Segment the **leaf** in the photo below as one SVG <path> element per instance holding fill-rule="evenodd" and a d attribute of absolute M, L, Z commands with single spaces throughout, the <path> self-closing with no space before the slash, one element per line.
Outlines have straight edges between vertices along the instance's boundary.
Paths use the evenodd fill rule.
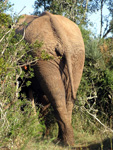
<path fill-rule="evenodd" d="M 27 81 L 26 84 L 27 88 L 28 87 L 31 85 L 31 81 Z"/>

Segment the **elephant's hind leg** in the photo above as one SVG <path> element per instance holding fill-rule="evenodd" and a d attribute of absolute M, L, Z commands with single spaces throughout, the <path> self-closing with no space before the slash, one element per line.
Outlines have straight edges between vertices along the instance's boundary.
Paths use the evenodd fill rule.
<path fill-rule="evenodd" d="M 73 129 L 71 125 L 70 120 L 68 117 L 66 105 L 66 97 L 65 90 L 63 82 L 61 78 L 61 75 L 59 69 L 55 65 L 48 61 L 44 62 L 44 61 L 38 63 L 38 69 L 39 71 L 38 78 L 42 88 L 50 101 L 54 108 L 55 114 L 55 116 L 58 122 L 60 129 L 60 133 L 62 138 L 65 143 L 69 145 L 74 145 L 74 140 Z"/>

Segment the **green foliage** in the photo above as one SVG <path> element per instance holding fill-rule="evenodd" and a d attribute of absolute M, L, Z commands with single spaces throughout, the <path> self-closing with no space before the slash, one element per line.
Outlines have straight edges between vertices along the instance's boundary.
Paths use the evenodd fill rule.
<path fill-rule="evenodd" d="M 41 58 L 44 60 L 49 60 L 54 58 L 48 54 L 48 53 L 43 50 L 41 53 Z"/>
<path fill-rule="evenodd" d="M 93 113 L 102 120 L 106 123 L 106 120 L 109 127 L 110 125 L 110 119 L 113 113 L 113 90 L 113 68 L 112 64 L 108 64 L 110 63 L 108 62 L 112 60 L 112 53 L 107 53 L 110 51 L 109 48 L 107 52 L 106 53 L 106 58 L 109 54 L 109 61 L 106 61 L 105 57 L 105 53 L 102 53 L 100 47 L 101 44 L 102 46 L 102 42 L 104 43 L 105 41 L 101 41 L 97 39 L 92 39 L 88 41 L 86 45 L 86 57 L 84 70 L 82 79 L 78 92 L 78 96 L 79 105 L 85 106 L 86 108 L 90 110 L 90 106 L 92 109 L 91 108 L 92 112 Z"/>
<path fill-rule="evenodd" d="M 33 111 L 32 108 L 31 103 L 25 100 L 21 101 L 22 100 L 18 100 L 15 104 L 16 105 L 12 105 L 8 110 L 3 110 L 1 113 L 2 119 L 1 117 L 0 127 L 1 125 L 0 136 L 0 147 L 6 146 L 10 148 L 16 149 L 21 148 L 22 145 L 28 140 L 33 137 L 35 138 L 39 138 L 37 137 L 41 136 L 41 133 L 44 127 L 44 126 L 39 123 L 37 119 L 38 115 L 36 116 L 33 115 Z M 26 104 L 26 107 L 24 107 L 24 111 L 21 111 L 20 107 L 21 107 Z M 3 114 L 5 116 L 2 116 Z"/>
<path fill-rule="evenodd" d="M 37 50 L 39 48 L 43 45 L 43 42 L 38 42 L 40 41 L 36 40 L 35 43 L 30 45 L 30 46 L 33 50 Z"/>
<path fill-rule="evenodd" d="M 45 0 L 39 1 L 41 0 L 36 0 L 34 6 L 35 9 L 34 14 L 36 15 L 41 13 L 40 8 L 44 9 L 41 11 L 49 11 L 54 14 L 58 14 L 63 15 L 70 19 L 78 24 L 86 24 L 87 16 L 86 11 L 87 13 L 87 4 L 85 0 L 84 1 L 82 0 L 77 1 L 71 0 Z"/>
<path fill-rule="evenodd" d="M 28 79 L 33 77 L 34 75 L 33 70 L 29 65 L 37 60 L 37 58 L 31 56 L 30 53 L 36 46 L 36 42 L 31 48 L 31 45 L 30 45 L 24 41 L 22 36 L 20 35 L 16 35 L 15 37 L 15 30 L 13 24 L 11 28 L 8 28 L 8 23 L 7 25 L 8 20 L 7 15 L 6 16 L 3 11 L 0 17 L 1 21 L 0 36 L 0 149 L 5 146 L 9 148 L 10 149 L 16 149 L 21 148 L 21 147 L 26 141 L 32 137 L 37 138 L 41 135 L 42 131 L 43 129 L 44 131 L 44 126 L 40 124 L 37 118 L 38 118 L 38 112 L 36 116 L 34 116 L 31 104 L 23 94 L 23 98 L 22 102 L 19 98 L 19 92 L 21 91 L 21 87 L 18 80 L 20 77 L 22 81 L 23 79 L 23 84 L 26 78 Z M 26 84 L 28 86 L 30 85 L 30 81 L 28 80 Z M 24 111 L 20 110 L 24 105 Z M 39 48 L 41 44 L 39 44 L 37 48 Z M 9 15 L 8 17 L 11 18 Z"/>
<path fill-rule="evenodd" d="M 92 34 L 92 32 L 86 28 L 85 27 L 84 25 L 79 25 L 79 27 L 81 31 L 84 42 L 85 46 L 87 46 L 87 42 L 89 41 Z"/>
<path fill-rule="evenodd" d="M 11 19 L 10 15 L 6 15 L 5 13 L 0 13 L 0 27 L 5 26 L 7 26 L 11 24 Z"/>
<path fill-rule="evenodd" d="M 6 11 L 10 9 L 12 5 L 9 3 L 4 3 L 4 1 L 1 2 L 0 0 L 0 28 L 6 26 L 10 25 L 12 21 L 11 18 L 11 16 L 4 13 Z"/>
<path fill-rule="evenodd" d="M 27 87 L 31 85 L 31 81 L 27 81 L 26 84 Z"/>
<path fill-rule="evenodd" d="M 38 0 L 36 1 L 35 2 L 35 10 L 34 14 L 36 15 L 41 13 L 41 11 L 39 10 L 41 6 L 44 12 L 45 11 L 49 9 L 50 8 L 51 0 Z"/>
<path fill-rule="evenodd" d="M 11 6 L 10 2 L 4 2 L 4 0 L 1 0 L 0 3 L 0 12 L 2 12 L 2 13 L 10 9 L 12 5 Z"/>
<path fill-rule="evenodd" d="M 28 80 L 34 76 L 33 69 L 29 65 L 35 62 L 39 59 L 48 60 L 53 58 L 44 51 L 40 51 L 40 47 L 44 44 L 37 41 L 33 44 L 30 45 L 24 41 L 22 35 L 15 35 L 15 31 L 12 24 L 11 28 L 8 28 L 9 23 L 12 23 L 11 17 L 3 13 L 8 9 L 10 5 L 5 5 L 2 1 L 0 4 L 0 62 L 0 128 L 0 148 L 5 146 L 11 149 L 19 149 L 31 138 L 37 140 L 37 139 L 45 129 L 45 128 L 37 119 L 39 115 L 34 116 L 31 104 L 26 98 L 26 96 L 22 93 L 23 101 L 19 100 L 19 93 L 21 89 L 18 82 L 18 77 L 24 82 L 27 78 L 26 86 L 30 86 L 31 82 Z M 86 58 L 83 76 L 79 89 L 77 97 L 78 101 L 75 105 L 73 116 L 73 125 L 76 131 L 74 129 L 76 139 L 80 139 L 77 142 L 83 142 L 81 139 L 81 134 L 87 138 L 89 134 L 89 142 L 91 135 L 98 134 L 97 130 L 100 129 L 100 124 L 95 121 L 87 112 L 83 112 L 82 108 L 84 108 L 91 113 L 96 116 L 100 119 L 106 124 L 112 128 L 113 123 L 111 119 L 113 116 L 113 48 L 112 39 L 105 39 L 108 47 L 107 51 L 105 45 L 103 50 L 99 47 L 104 45 L 105 40 L 103 41 L 99 39 L 94 39 L 90 37 L 91 32 L 87 30 L 84 26 L 80 26 L 84 40 L 86 49 Z M 72 20 L 79 24 L 84 22 L 84 15 L 86 15 L 83 11 L 86 6 L 86 2 L 82 5 L 81 5 L 83 1 L 77 2 L 77 5 L 68 0 L 64 2 L 63 0 L 61 1 L 45 1 L 47 6 L 46 9 L 48 8 L 56 14 L 61 14 L 65 15 Z M 57 136 L 58 132 L 54 127 L 58 128 L 57 127 L 56 120 L 51 120 L 55 117 L 50 112 L 50 116 L 48 113 L 48 121 L 51 121 L 52 123 L 50 134 L 53 139 Z M 38 57 L 34 57 L 36 52 L 39 48 L 41 55 Z M 29 53 L 34 49 L 34 54 L 32 57 Z M 71 14 L 75 8 L 76 14 Z M 40 1 L 39 7 L 42 6 L 42 1 Z M 21 111 L 21 109 L 24 105 L 24 111 Z M 86 141 L 85 137 L 84 139 L 85 143 Z M 80 133 L 80 138 L 78 137 Z M 55 124 L 55 126 L 52 125 Z"/>
<path fill-rule="evenodd" d="M 102 13 L 100 17 L 101 17 L 101 29 L 100 35 L 101 39 L 103 36 L 104 38 L 109 34 L 107 33 L 111 33 L 113 29 L 112 25 L 113 15 L 113 2 L 112 4 L 111 0 L 89 0 L 69 0 L 35 0 L 34 7 L 34 14 L 37 15 L 41 14 L 44 11 L 48 11 L 54 14 L 59 14 L 65 16 L 74 22 L 79 25 L 83 25 L 87 26 L 91 25 L 91 23 L 88 17 L 90 14 L 95 13 L 99 11 L 103 12 Z M 105 15 L 103 14 L 104 10 L 104 8 L 108 8 L 107 9 L 109 13 L 108 16 L 106 13 Z M 104 31 L 102 34 L 102 28 L 104 28 L 103 31 Z"/>

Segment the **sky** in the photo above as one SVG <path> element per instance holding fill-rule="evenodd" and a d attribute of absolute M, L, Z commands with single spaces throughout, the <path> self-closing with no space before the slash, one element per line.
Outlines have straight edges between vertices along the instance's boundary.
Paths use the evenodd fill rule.
<path fill-rule="evenodd" d="M 29 14 L 33 13 L 34 9 L 33 7 L 35 0 L 10 0 L 8 1 L 12 3 L 10 4 L 14 4 L 13 9 L 14 13 L 18 14 L 23 8 L 25 9 L 20 13 L 23 14 Z M 27 7 L 24 8 L 25 5 Z"/>
<path fill-rule="evenodd" d="M 13 13 L 14 13 L 18 14 L 18 12 L 20 16 L 20 14 L 32 14 L 34 10 L 34 8 L 33 8 L 35 0 L 10 0 L 8 1 L 12 3 L 10 4 L 14 4 L 13 9 Z M 96 36 L 99 35 L 100 29 L 100 13 L 99 15 L 100 12 L 97 13 L 99 14 L 93 14 L 89 16 L 89 18 L 94 25 L 95 26 L 91 27 L 89 25 L 89 29 L 91 29 L 91 30 Z M 104 12 L 104 14 L 107 15 L 108 13 L 107 9 L 105 7 Z M 20 13 L 19 12 L 22 10 L 22 9 L 24 10 Z"/>

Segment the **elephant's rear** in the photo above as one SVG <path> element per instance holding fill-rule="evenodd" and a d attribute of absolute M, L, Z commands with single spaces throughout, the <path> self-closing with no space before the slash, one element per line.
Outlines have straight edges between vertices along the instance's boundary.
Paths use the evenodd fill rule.
<path fill-rule="evenodd" d="M 71 93 L 72 91 L 72 96 L 75 100 L 76 96 L 77 90 L 79 86 L 82 75 L 84 65 L 85 55 L 85 50 L 84 43 L 80 30 L 77 25 L 68 19 L 62 16 L 58 15 L 54 15 L 48 14 L 50 15 L 51 25 L 52 28 L 56 39 L 58 44 L 62 46 L 58 48 L 58 53 L 59 51 L 60 55 L 65 57 L 66 61 L 67 68 L 68 72 L 68 76 L 70 77 L 70 80 L 65 81 L 68 82 L 67 85 L 69 87 L 70 87 L 69 84 L 71 84 L 71 89 L 72 87 Z M 68 91 L 70 91 L 69 88 Z"/>
<path fill-rule="evenodd" d="M 53 15 L 47 12 L 44 13 L 40 16 L 43 17 L 45 16 L 49 18 L 49 22 L 48 23 L 51 29 L 50 31 L 51 31 L 52 40 L 49 40 L 48 43 L 49 45 L 53 46 L 52 52 L 58 52 L 57 55 L 60 56 L 65 57 L 66 61 L 67 70 L 69 78 L 70 78 L 68 81 L 66 76 L 65 76 L 67 73 L 64 75 L 66 79 L 66 84 L 64 85 L 68 92 L 71 89 L 67 89 L 70 87 L 69 84 L 71 84 L 71 87 L 72 88 L 71 93 L 73 98 L 75 99 L 76 97 L 77 90 L 79 86 L 82 75 L 84 65 L 85 55 L 85 50 L 84 43 L 80 30 L 76 24 L 68 19 L 62 16 L 58 15 Z M 46 35 L 48 38 L 48 40 L 50 36 Z M 61 69 L 63 75 L 63 71 L 61 67 Z M 51 47 L 50 48 L 51 50 Z M 61 63 L 61 60 L 60 61 Z"/>
<path fill-rule="evenodd" d="M 61 56 L 66 58 L 67 63 L 66 63 L 70 78 L 69 82 L 71 82 L 73 96 L 74 98 L 76 97 L 76 93 L 81 79 L 84 63 L 85 55 L 85 51 L 84 44 L 80 30 L 77 25 L 68 19 L 62 16 L 58 15 L 54 15 L 48 12 L 45 12 L 38 17 L 30 16 L 26 16 L 26 19 L 23 19 L 29 24 L 26 26 L 25 33 L 25 40 L 30 43 L 34 43 L 37 39 L 39 42 L 43 42 L 41 49 L 46 51 L 49 55 L 52 55 L 55 59 L 56 57 L 57 56 Z M 61 61 L 60 59 L 54 60 L 58 62 L 59 64 Z M 37 55 L 39 56 L 39 51 L 37 51 Z"/>
<path fill-rule="evenodd" d="M 58 137 L 66 143 L 64 144 L 72 145 L 73 147 L 74 143 L 74 137 L 73 130 L 71 125 L 71 121 L 73 104 L 72 97 L 75 98 L 78 87 L 79 86 L 83 70 L 85 55 L 85 51 L 84 44 L 81 33 L 77 25 L 68 19 L 62 16 L 57 15 L 53 15 L 47 12 L 45 12 L 41 16 L 34 18 L 32 15 L 30 21 L 26 27 L 25 30 L 25 40 L 30 43 L 34 43 L 37 39 L 39 42 L 43 42 L 43 44 L 41 48 L 46 51 L 49 55 L 52 55 L 54 59 L 46 61 L 42 60 L 39 60 L 34 67 L 36 79 L 36 82 L 38 82 L 43 92 L 47 97 L 53 106 L 55 113 L 56 118 L 58 122 L 59 128 L 59 133 Z M 21 29 L 17 28 L 18 32 L 24 30 L 21 26 Z M 39 54 L 38 47 L 36 53 L 38 56 Z M 25 21 L 28 20 L 26 17 Z M 61 56 L 62 57 L 57 57 L 57 56 Z"/>

